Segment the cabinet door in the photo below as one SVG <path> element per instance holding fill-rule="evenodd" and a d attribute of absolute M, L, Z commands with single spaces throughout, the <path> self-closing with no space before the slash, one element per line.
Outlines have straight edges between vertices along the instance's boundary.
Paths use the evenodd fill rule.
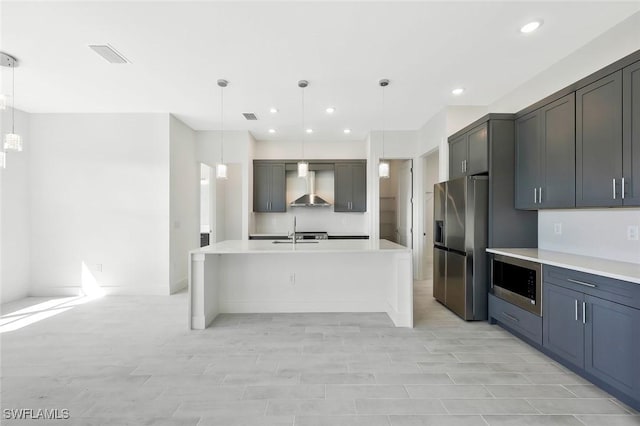
<path fill-rule="evenodd" d="M 636 62 L 623 70 L 623 175 L 625 179 L 625 192 L 624 205 L 633 206 L 640 206 L 640 62 Z"/>
<path fill-rule="evenodd" d="M 275 212 L 286 212 L 286 183 L 285 164 L 272 164 L 270 174 L 270 211 Z"/>
<path fill-rule="evenodd" d="M 542 125 L 543 131 L 542 158 L 540 176 L 541 180 L 538 201 L 542 208 L 562 208 L 575 207 L 575 95 L 572 93 L 542 108 Z"/>
<path fill-rule="evenodd" d="M 537 209 L 538 207 L 536 200 L 537 196 L 535 191 L 539 187 L 538 183 L 540 156 L 540 116 L 539 109 L 516 120 L 515 124 L 516 134 L 515 138 L 516 146 L 516 160 L 515 158 L 516 181 L 515 207 L 519 209 Z"/>
<path fill-rule="evenodd" d="M 466 175 L 464 168 L 467 157 L 467 139 L 465 134 L 452 141 L 449 145 L 449 180 L 454 179 Z"/>
<path fill-rule="evenodd" d="M 350 164 L 336 164 L 335 168 L 334 183 L 334 212 L 349 212 L 353 189 L 352 168 Z"/>
<path fill-rule="evenodd" d="M 366 197 L 367 187 L 366 183 L 367 179 L 366 172 L 366 167 L 365 163 L 352 164 L 352 202 L 350 211 L 355 212 L 366 212 Z"/>
<path fill-rule="evenodd" d="M 591 296 L 585 296 L 586 303 L 585 330 L 585 370 L 589 373 L 608 383 L 618 389 L 636 398 L 640 397 L 640 310 L 632 308 Z"/>
<path fill-rule="evenodd" d="M 270 202 L 271 194 L 270 196 L 271 182 L 271 168 L 269 164 L 254 164 L 253 193 L 253 212 L 270 212 Z"/>
<path fill-rule="evenodd" d="M 602 207 L 621 205 L 620 183 L 622 175 L 622 72 L 618 71 L 581 89 L 576 92 L 576 205 L 580 207 Z"/>
<path fill-rule="evenodd" d="M 468 157 L 465 175 L 471 175 L 488 172 L 489 168 L 488 161 L 488 126 L 486 122 L 467 133 Z"/>
<path fill-rule="evenodd" d="M 582 302 L 585 296 L 581 293 L 545 282 L 543 286 L 543 346 L 568 362 L 583 369 L 584 363 L 584 328 L 582 322 Z"/>

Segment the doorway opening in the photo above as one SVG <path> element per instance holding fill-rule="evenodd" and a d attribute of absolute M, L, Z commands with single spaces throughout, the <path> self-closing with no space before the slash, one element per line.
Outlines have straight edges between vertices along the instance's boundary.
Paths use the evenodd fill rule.
<path fill-rule="evenodd" d="M 390 178 L 380 180 L 379 201 L 379 234 L 381 239 L 386 239 L 409 248 L 413 247 L 413 178 L 412 159 L 399 159 L 397 160 L 388 160 L 390 169 Z"/>

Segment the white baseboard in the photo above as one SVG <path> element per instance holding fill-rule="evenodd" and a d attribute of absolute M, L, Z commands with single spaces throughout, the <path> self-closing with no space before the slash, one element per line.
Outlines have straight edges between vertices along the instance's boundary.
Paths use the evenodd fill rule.
<path fill-rule="evenodd" d="M 161 286 L 153 286 L 149 285 L 139 286 L 100 286 L 101 290 L 107 295 L 137 296 L 144 295 L 169 295 L 168 288 Z M 82 295 L 81 286 L 33 286 L 29 292 L 29 296 L 38 297 L 65 297 Z"/>
<path fill-rule="evenodd" d="M 174 294 L 178 292 L 187 288 L 188 284 L 188 278 L 186 277 L 181 280 L 177 282 L 172 283 L 171 286 L 170 290 L 170 294 Z"/>
<path fill-rule="evenodd" d="M 387 306 L 385 302 L 365 301 L 276 301 L 254 300 L 252 301 L 220 301 L 220 312 L 225 313 L 291 313 L 314 312 L 387 312 Z"/>

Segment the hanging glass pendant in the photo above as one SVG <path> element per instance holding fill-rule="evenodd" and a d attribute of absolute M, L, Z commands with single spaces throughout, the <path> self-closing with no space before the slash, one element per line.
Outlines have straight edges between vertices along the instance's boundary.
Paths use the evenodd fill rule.
<path fill-rule="evenodd" d="M 223 163 L 220 163 L 216 165 L 216 178 L 219 179 L 227 179 L 228 177 L 228 170 L 227 165 Z"/>
<path fill-rule="evenodd" d="M 298 177 L 307 177 L 309 168 L 309 163 L 304 161 L 300 161 L 297 165 L 298 165 Z"/>
<path fill-rule="evenodd" d="M 22 151 L 23 148 L 22 139 L 20 135 L 13 133 L 6 133 L 4 139 L 4 147 L 5 151 Z"/>
<path fill-rule="evenodd" d="M 381 160 L 379 163 L 379 177 L 382 178 L 389 178 L 390 176 L 390 166 L 388 161 Z"/>

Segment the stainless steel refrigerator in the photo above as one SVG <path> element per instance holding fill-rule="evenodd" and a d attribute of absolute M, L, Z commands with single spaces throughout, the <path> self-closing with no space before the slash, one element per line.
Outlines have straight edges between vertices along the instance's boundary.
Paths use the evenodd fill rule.
<path fill-rule="evenodd" d="M 487 301 L 488 279 L 486 250 L 487 244 L 488 210 L 488 178 L 484 176 L 469 176 L 434 185 L 434 240 L 433 273 L 434 277 L 433 294 L 435 298 L 465 320 L 487 320 Z"/>

